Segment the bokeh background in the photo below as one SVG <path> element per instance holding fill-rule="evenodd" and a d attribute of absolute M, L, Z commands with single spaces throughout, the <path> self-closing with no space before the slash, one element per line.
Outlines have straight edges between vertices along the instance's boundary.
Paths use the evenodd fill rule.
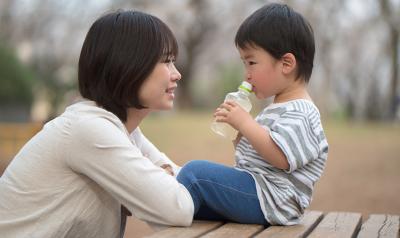
<path fill-rule="evenodd" d="M 180 49 L 177 66 L 183 77 L 180 81 L 174 110 L 152 114 L 142 125 L 142 130 L 152 142 L 177 163 L 181 165 L 192 159 L 206 159 L 229 165 L 233 164 L 233 148 L 231 143 L 213 134 L 209 128 L 214 110 L 226 93 L 235 89 L 243 78 L 244 73 L 241 61 L 233 42 L 236 31 L 242 21 L 256 9 L 272 1 L 248 0 L 88 0 L 1 0 L 0 5 L 0 175 L 21 147 L 49 120 L 62 113 L 65 108 L 79 98 L 77 87 L 77 64 L 80 51 L 85 35 L 92 23 L 103 14 L 115 9 L 136 9 L 156 15 L 168 24 L 177 37 Z M 400 93 L 399 89 L 400 49 L 400 0 L 335 0 L 329 1 L 307 0 L 289 0 L 284 1 L 307 18 L 313 27 L 316 41 L 316 54 L 313 73 L 309 87 L 312 97 L 320 109 L 330 146 L 328 162 L 324 175 L 316 186 L 314 199 L 311 208 L 315 210 L 361 212 L 365 218 L 370 213 L 400 214 Z M 144 222 L 129 218 L 126 237 L 139 237 L 153 232 Z M 253 106 L 252 114 L 256 115 L 272 99 L 261 101 L 252 98 Z"/>

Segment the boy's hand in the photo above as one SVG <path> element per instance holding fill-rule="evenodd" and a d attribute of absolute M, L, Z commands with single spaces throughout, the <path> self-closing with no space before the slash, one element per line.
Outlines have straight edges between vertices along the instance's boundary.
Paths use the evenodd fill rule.
<path fill-rule="evenodd" d="M 172 166 L 169 164 L 164 164 L 160 166 L 160 167 L 164 169 L 167 173 L 168 174 L 172 176 L 174 176 L 174 174 Z"/>
<path fill-rule="evenodd" d="M 215 116 L 217 122 L 222 122 L 227 123 L 240 132 L 243 126 L 244 125 L 250 121 L 253 120 L 252 116 L 241 107 L 236 102 L 228 100 L 220 105 L 218 109 L 217 107 L 215 114 L 214 112 L 214 118 Z"/>
<path fill-rule="evenodd" d="M 242 133 L 241 135 L 240 131 L 237 135 L 236 139 L 233 141 L 234 148 L 236 148 L 237 144 L 238 144 L 242 137 Z"/>

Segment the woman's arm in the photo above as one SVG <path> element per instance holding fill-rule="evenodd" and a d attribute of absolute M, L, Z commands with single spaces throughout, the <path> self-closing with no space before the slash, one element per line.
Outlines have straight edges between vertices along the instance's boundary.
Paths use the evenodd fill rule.
<path fill-rule="evenodd" d="M 144 220 L 160 224 L 171 225 L 178 225 L 187 226 L 191 224 L 193 216 L 193 202 L 190 195 L 184 186 L 178 183 L 175 178 L 169 175 L 161 168 L 155 165 L 141 154 L 139 148 L 133 146 L 127 135 L 120 129 L 106 119 L 98 118 L 79 122 L 72 131 L 70 137 L 68 165 L 76 172 L 84 174 L 101 186 L 137 217 Z"/>
<path fill-rule="evenodd" d="M 172 172 L 172 174 L 170 175 L 176 176 L 180 170 L 180 166 L 177 165 L 172 161 L 163 153 L 158 150 L 158 148 L 153 145 L 141 131 L 140 128 L 136 128 L 131 134 L 130 136 L 135 140 L 135 142 L 140 150 L 144 156 L 148 158 L 156 165 L 165 169 L 168 173 Z"/>

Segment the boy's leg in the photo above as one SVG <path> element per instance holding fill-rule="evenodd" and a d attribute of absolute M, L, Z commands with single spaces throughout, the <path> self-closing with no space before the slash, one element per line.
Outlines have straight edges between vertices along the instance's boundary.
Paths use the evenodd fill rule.
<path fill-rule="evenodd" d="M 233 221 L 242 223 L 267 224 L 261 209 L 257 195 L 254 179 L 248 173 L 226 166 L 206 161 L 197 160 L 187 163 L 181 170 L 176 179 L 187 188 L 193 199 L 195 207 L 195 218 L 197 218 L 197 214 L 203 219 L 220 219 L 213 216 L 219 215 L 222 218 Z"/>
<path fill-rule="evenodd" d="M 194 219 L 199 220 L 210 220 L 219 221 L 223 221 L 227 220 L 226 218 L 209 208 L 207 205 L 201 205 L 196 214 L 194 215 Z"/>

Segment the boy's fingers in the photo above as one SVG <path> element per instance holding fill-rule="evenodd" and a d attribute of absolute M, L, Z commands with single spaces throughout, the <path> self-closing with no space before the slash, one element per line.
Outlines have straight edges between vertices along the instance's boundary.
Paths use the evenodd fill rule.
<path fill-rule="evenodd" d="M 216 122 L 226 122 L 226 118 L 224 117 L 216 117 L 215 121 L 216 119 Z"/>
<path fill-rule="evenodd" d="M 225 109 L 226 105 L 227 104 L 223 103 L 219 106 L 220 111 L 221 110 Z"/>
<path fill-rule="evenodd" d="M 228 112 L 226 109 L 225 110 L 221 110 L 217 112 L 214 113 L 214 116 L 218 116 L 216 117 L 221 116 L 226 117 Z"/>
<path fill-rule="evenodd" d="M 235 105 L 232 104 L 224 103 L 220 106 L 222 109 L 223 110 L 224 109 L 229 112 L 229 110 L 230 112 L 233 106 Z"/>
<path fill-rule="evenodd" d="M 239 105 L 234 101 L 226 101 L 225 103 L 224 101 L 225 107 L 228 107 L 232 109 L 233 108 L 237 107 Z"/>
<path fill-rule="evenodd" d="M 238 104 L 234 101 L 228 100 L 224 103 L 230 106 L 235 106 Z"/>

